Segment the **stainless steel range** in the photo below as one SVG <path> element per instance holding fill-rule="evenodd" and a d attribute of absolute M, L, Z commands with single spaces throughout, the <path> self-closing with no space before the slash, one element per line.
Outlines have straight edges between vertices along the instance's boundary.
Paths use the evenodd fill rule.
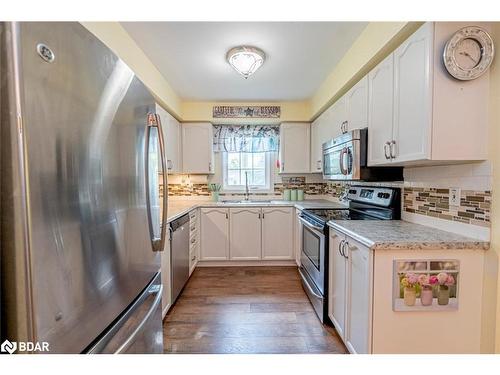
<path fill-rule="evenodd" d="M 331 220 L 400 220 L 401 210 L 400 188 L 371 187 L 367 186 L 351 186 L 347 195 L 349 204 L 347 209 L 304 209 L 299 217 L 302 224 L 301 266 L 299 270 L 304 288 L 318 316 L 322 322 L 328 322 L 327 302 L 328 290 L 328 228 L 327 223 Z"/>

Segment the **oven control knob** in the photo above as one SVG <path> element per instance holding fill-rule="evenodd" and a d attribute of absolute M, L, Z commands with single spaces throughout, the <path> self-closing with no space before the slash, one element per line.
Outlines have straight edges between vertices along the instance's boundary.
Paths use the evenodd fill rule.
<path fill-rule="evenodd" d="M 380 192 L 377 194 L 378 199 L 379 198 L 384 198 L 384 193 Z"/>

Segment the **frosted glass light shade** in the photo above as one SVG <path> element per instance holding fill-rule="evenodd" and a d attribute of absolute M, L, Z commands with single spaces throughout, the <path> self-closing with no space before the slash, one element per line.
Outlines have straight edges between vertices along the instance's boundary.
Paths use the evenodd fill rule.
<path fill-rule="evenodd" d="M 265 53 L 261 50 L 257 48 L 253 47 L 243 46 L 239 46 L 241 47 L 236 47 L 229 50 L 226 57 L 229 64 L 240 74 L 246 79 L 260 68 L 264 62 L 265 58 Z"/>

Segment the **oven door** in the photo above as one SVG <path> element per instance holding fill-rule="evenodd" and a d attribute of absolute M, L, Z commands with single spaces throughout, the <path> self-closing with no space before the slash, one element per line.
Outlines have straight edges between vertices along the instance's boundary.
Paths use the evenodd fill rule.
<path fill-rule="evenodd" d="M 315 226 L 308 221 L 301 217 L 298 217 L 303 225 L 301 260 L 301 265 L 322 295 L 324 295 L 325 265 L 325 236 L 322 231 L 323 229 Z"/>

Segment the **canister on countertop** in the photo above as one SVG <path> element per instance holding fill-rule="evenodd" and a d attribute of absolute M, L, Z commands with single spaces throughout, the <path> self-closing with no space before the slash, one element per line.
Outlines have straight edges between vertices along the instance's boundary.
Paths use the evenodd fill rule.
<path fill-rule="evenodd" d="M 296 201 L 297 199 L 297 189 L 293 189 L 292 191 L 291 189 L 290 200 L 292 201 Z"/>
<path fill-rule="evenodd" d="M 290 189 L 284 189 L 283 192 L 283 200 L 288 201 L 292 200 L 291 199 L 291 193 Z"/>
<path fill-rule="evenodd" d="M 299 201 L 303 201 L 304 199 L 304 190 L 300 189 L 298 189 L 297 192 L 297 200 Z"/>

